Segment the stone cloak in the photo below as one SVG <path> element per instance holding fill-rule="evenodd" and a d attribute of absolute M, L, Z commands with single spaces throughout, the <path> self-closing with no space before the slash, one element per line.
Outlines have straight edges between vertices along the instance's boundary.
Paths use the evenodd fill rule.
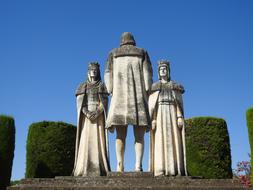
<path fill-rule="evenodd" d="M 187 175 L 186 160 L 185 137 L 185 126 L 183 126 L 181 132 L 177 128 L 177 118 L 176 116 L 179 111 L 183 115 L 183 105 L 182 94 L 184 90 L 182 86 L 177 84 L 173 81 L 170 81 L 168 87 L 172 89 L 172 94 L 176 102 L 176 105 L 165 105 L 168 106 L 173 106 L 168 109 L 161 108 L 163 107 L 158 108 L 158 101 L 160 90 L 160 82 L 156 83 L 152 85 L 152 93 L 149 97 L 149 113 L 151 119 L 155 117 L 155 113 L 159 117 L 169 117 L 169 123 L 172 128 L 172 134 L 174 137 L 172 142 L 175 149 L 175 162 L 177 166 L 177 171 L 175 171 L 176 175 L 182 175 L 182 170 L 185 170 L 183 175 Z M 168 154 L 166 153 L 162 153 L 156 150 L 155 149 L 155 141 L 159 140 L 161 139 L 155 139 L 155 131 L 151 130 L 150 135 L 150 139 L 149 162 L 149 170 L 157 174 L 155 170 L 156 170 L 156 166 L 154 162 L 154 154 L 159 152 L 159 154 Z M 165 119 L 165 124 L 168 124 L 168 118 L 154 118 L 157 120 L 157 125 L 162 126 Z M 167 113 L 171 110 L 174 110 L 174 117 Z M 161 162 L 164 161 L 171 162 L 168 160 L 174 158 L 167 158 L 164 160 L 160 160 Z M 165 170 L 169 167 L 164 168 L 165 175 L 169 175 L 167 170 Z M 180 151 L 180 147 L 178 146 L 182 143 L 182 151 Z M 182 142 L 180 144 L 178 139 L 182 138 Z M 179 157 L 183 155 L 183 160 Z M 169 147 L 164 146 L 166 150 Z M 167 130 L 166 135 L 169 134 Z M 166 144 L 170 147 L 172 145 Z M 168 162 L 164 165 L 169 164 Z M 165 142 L 160 143 L 166 143 L 166 139 Z M 182 166 L 181 168 L 180 170 L 180 166 Z M 164 125 L 163 128 L 164 130 Z"/>
<path fill-rule="evenodd" d="M 89 88 L 88 82 L 83 82 L 79 87 L 76 92 L 76 97 L 77 113 L 77 129 L 76 138 L 75 157 L 73 173 L 73 176 L 76 169 L 78 154 L 80 145 L 80 141 L 83 129 L 87 126 L 85 114 L 82 111 L 82 106 L 86 100 L 87 97 L 86 92 L 87 88 Z M 105 142 L 105 145 L 101 144 L 100 147 L 105 147 L 105 152 L 103 149 L 102 154 L 102 158 L 104 165 L 108 165 L 104 167 L 106 171 L 110 171 L 109 156 L 109 149 L 108 136 L 108 132 L 104 125 L 104 130 L 102 133 L 101 128 L 101 122 L 98 122 L 98 127 L 100 131 L 99 133 L 102 134 L 104 133 L 105 139 L 101 138 L 101 134 L 98 138 L 100 143 Z M 107 106 L 108 102 L 107 98 L 108 94 L 105 85 L 100 80 L 99 82 L 99 92 L 98 90 L 99 95 L 98 96 L 103 108 L 103 113 L 99 116 L 99 120 L 100 119 L 106 120 L 107 114 Z M 103 124 L 106 122 L 102 122 L 104 123 Z"/>
<path fill-rule="evenodd" d="M 110 110 L 109 111 L 107 120 L 106 125 L 107 128 L 112 128 L 117 125 L 126 125 L 145 126 L 150 127 L 150 118 L 148 112 L 148 95 L 151 88 L 152 82 L 152 67 L 147 53 L 145 50 L 129 45 L 125 45 L 121 47 L 114 49 L 109 55 L 107 62 L 105 74 L 105 83 L 107 87 L 108 92 L 112 94 Z"/>

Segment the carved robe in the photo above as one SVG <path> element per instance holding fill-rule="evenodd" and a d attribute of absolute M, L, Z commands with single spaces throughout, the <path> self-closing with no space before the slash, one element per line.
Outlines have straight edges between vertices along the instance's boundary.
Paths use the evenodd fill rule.
<path fill-rule="evenodd" d="M 73 172 L 74 176 L 80 176 L 93 175 L 97 176 L 104 175 L 110 170 L 109 159 L 108 142 L 107 131 L 105 128 L 105 123 L 107 107 L 107 100 L 108 102 L 107 92 L 104 84 L 100 81 L 94 84 L 88 82 L 88 81 L 82 84 L 81 84 L 76 93 L 77 99 L 77 104 L 78 120 L 76 142 L 75 159 L 75 163 Z M 97 111 L 101 114 L 93 121 L 87 118 L 88 117 L 84 114 L 88 111 Z"/>
<path fill-rule="evenodd" d="M 156 120 L 156 126 L 155 130 L 151 130 L 150 135 L 150 154 L 149 167 L 150 171 L 154 172 L 154 176 L 165 175 L 187 175 L 186 166 L 185 143 L 185 128 L 184 126 L 179 130 L 177 121 L 179 116 L 183 116 L 183 107 L 182 94 L 184 91 L 183 87 L 179 85 L 172 81 L 168 81 L 170 82 L 164 83 L 158 82 L 152 85 L 152 93 L 149 98 L 149 110 L 150 116 L 152 120 Z"/>
<path fill-rule="evenodd" d="M 148 91 L 150 90 L 152 83 L 152 67 L 147 52 L 144 50 L 136 47 L 132 45 L 124 45 L 119 48 L 114 49 L 109 55 L 107 62 L 105 74 L 105 81 L 108 92 L 112 94 L 111 104 L 107 119 L 106 126 L 109 128 L 116 125 L 123 125 L 150 126 L 150 118 L 148 112 Z"/>

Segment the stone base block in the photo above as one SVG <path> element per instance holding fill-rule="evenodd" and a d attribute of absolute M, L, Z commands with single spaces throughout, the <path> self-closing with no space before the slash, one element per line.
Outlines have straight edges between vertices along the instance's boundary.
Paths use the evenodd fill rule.
<path fill-rule="evenodd" d="M 8 188 L 8 190 L 85 190 L 92 189 L 97 190 L 101 189 L 110 190 L 128 189 L 135 190 L 147 189 L 168 190 L 195 190 L 199 189 L 208 190 L 249 190 L 249 188 L 244 188 L 242 184 L 238 180 L 234 179 L 203 179 L 196 177 L 153 177 L 153 174 L 149 172 L 126 172 L 122 173 L 114 172 L 110 172 L 108 176 L 100 177 L 71 177 L 60 176 L 53 178 L 42 178 L 24 179 L 18 184 L 14 186 Z"/>

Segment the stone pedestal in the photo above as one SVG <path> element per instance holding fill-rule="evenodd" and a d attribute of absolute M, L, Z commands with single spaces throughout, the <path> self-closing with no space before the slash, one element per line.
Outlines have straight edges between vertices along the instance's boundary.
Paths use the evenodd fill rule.
<path fill-rule="evenodd" d="M 25 179 L 21 181 L 18 185 L 14 186 L 8 188 L 8 190 L 82 190 L 95 189 L 93 190 L 102 189 L 109 190 L 130 189 L 132 190 L 151 189 L 166 190 L 164 189 L 173 190 L 195 190 L 199 189 L 210 190 L 244 190 L 248 189 L 243 187 L 238 180 L 232 179 L 202 179 L 195 177 L 153 177 L 153 174 L 149 172 L 129 172 L 121 173 L 115 172 L 111 172 L 105 177 L 67 177 L 43 178 Z"/>

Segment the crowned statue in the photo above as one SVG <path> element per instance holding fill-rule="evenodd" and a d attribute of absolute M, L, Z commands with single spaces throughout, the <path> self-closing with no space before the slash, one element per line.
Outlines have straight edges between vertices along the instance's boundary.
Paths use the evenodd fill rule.
<path fill-rule="evenodd" d="M 110 170 L 108 144 L 107 130 L 105 128 L 105 123 L 107 112 L 108 94 L 105 86 L 103 82 L 101 81 L 99 65 L 97 62 L 91 62 L 88 67 L 88 79 L 77 88 L 76 95 L 77 109 L 78 119 L 77 128 L 76 143 L 75 158 L 73 174 L 75 176 L 97 176 L 106 175 Z"/>
<path fill-rule="evenodd" d="M 184 92 L 183 86 L 171 80 L 170 75 L 170 65 L 168 61 L 158 61 L 158 69 L 159 81 L 152 85 L 151 94 L 149 97 L 149 111 L 152 122 L 152 129 L 150 133 L 150 154 L 149 167 L 150 171 L 154 172 L 154 175 L 157 176 L 163 175 L 170 176 L 181 175 L 179 176 L 187 175 L 186 166 L 185 143 L 185 134 L 184 115 L 182 95 Z"/>
<path fill-rule="evenodd" d="M 144 138 L 145 132 L 150 132 L 150 150 L 149 169 L 156 176 L 164 175 L 166 176 L 187 175 L 186 166 L 185 139 L 185 134 L 184 113 L 182 95 L 185 92 L 183 86 L 170 79 L 170 65 L 168 61 L 158 61 L 158 70 L 159 82 L 152 84 L 153 71 L 149 56 L 146 50 L 136 47 L 136 43 L 132 34 L 128 32 L 124 32 L 121 37 L 120 47 L 113 49 L 109 54 L 106 65 L 104 78 L 106 83 L 101 82 L 100 69 L 98 62 L 91 62 L 88 67 L 88 79 L 78 87 L 76 93 L 78 121 L 77 125 L 76 146 L 73 176 L 99 176 L 106 175 L 110 171 L 108 139 L 108 131 L 114 132 L 116 128 L 116 144 L 117 172 L 124 172 L 124 162 L 125 144 L 128 126 L 132 124 L 135 138 L 135 172 L 143 172 L 142 163 L 144 148 Z M 107 115 L 108 96 L 111 95 L 110 107 Z"/>

